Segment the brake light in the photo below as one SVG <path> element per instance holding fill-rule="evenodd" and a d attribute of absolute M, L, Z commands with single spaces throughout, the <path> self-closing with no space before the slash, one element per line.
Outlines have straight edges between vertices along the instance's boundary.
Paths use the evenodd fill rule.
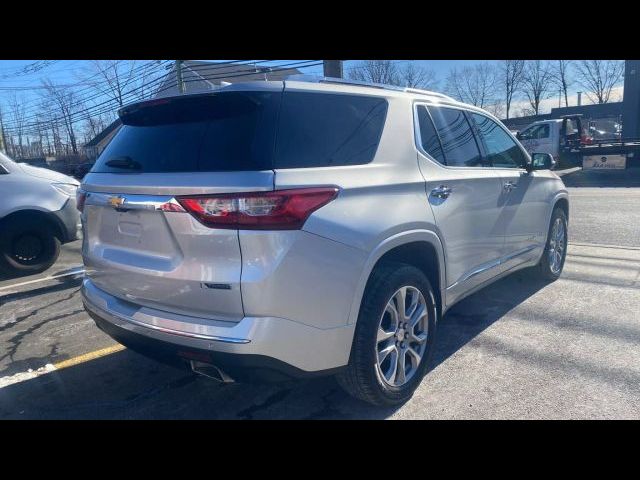
<path fill-rule="evenodd" d="M 81 212 L 83 211 L 86 198 L 86 193 L 83 189 L 78 188 L 76 192 L 76 208 Z"/>
<path fill-rule="evenodd" d="M 335 198 L 339 189 L 335 187 L 315 187 L 311 188 L 292 189 L 264 192 L 212 195 L 186 196 L 176 198 L 184 208 L 203 224 L 209 227 L 233 229 L 278 230 L 291 230 L 301 228 L 311 213 L 328 203 Z"/>

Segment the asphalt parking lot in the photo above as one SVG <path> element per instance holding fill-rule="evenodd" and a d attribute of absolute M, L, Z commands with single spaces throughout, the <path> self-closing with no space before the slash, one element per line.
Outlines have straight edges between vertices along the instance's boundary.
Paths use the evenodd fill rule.
<path fill-rule="evenodd" d="M 223 385 L 152 361 L 121 347 L 95 327 L 83 310 L 79 296 L 81 278 L 74 269 L 80 265 L 80 241 L 65 246 L 60 260 L 48 272 L 32 278 L 0 279 L 0 418 L 14 419 L 73 418 L 126 419 L 194 418 L 253 419 L 395 418 L 399 419 L 594 418 L 640 418 L 640 185 L 640 171 L 586 172 L 578 170 L 564 176 L 571 195 L 570 242 L 564 273 L 559 281 L 549 285 L 531 280 L 525 271 L 514 274 L 467 298 L 450 310 L 440 324 L 433 368 L 411 400 L 398 409 L 374 409 L 346 396 L 331 378 L 270 385 Z"/>

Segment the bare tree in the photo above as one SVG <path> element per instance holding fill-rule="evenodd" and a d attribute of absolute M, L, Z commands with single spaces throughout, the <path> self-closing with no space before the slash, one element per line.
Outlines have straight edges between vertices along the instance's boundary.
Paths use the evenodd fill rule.
<path fill-rule="evenodd" d="M 18 97 L 15 93 L 9 98 L 8 106 L 9 108 L 9 116 L 11 123 L 13 126 L 13 131 L 17 139 L 17 147 L 13 154 L 19 158 L 24 158 L 25 154 L 24 142 L 25 138 L 25 129 L 26 125 L 25 121 L 26 111 L 24 100 L 22 97 Z"/>
<path fill-rule="evenodd" d="M 624 61 L 618 60 L 583 60 L 578 62 L 575 66 L 578 82 L 587 90 L 585 93 L 592 102 L 601 104 L 609 102 L 612 90 L 622 79 L 624 74 Z"/>
<path fill-rule="evenodd" d="M 540 60 L 526 61 L 523 72 L 522 83 L 522 91 L 526 96 L 532 109 L 534 115 L 540 114 L 540 107 L 542 100 L 548 98 L 548 91 L 552 84 L 552 74 L 546 63 Z"/>
<path fill-rule="evenodd" d="M 495 101 L 497 102 L 491 104 L 484 107 L 487 111 L 493 115 L 498 118 L 502 118 L 504 117 L 505 109 L 505 104 L 499 101 Z"/>
<path fill-rule="evenodd" d="M 118 103 L 118 106 L 123 106 L 125 102 L 125 96 L 127 92 L 136 82 L 135 61 L 113 60 L 95 60 L 91 62 L 91 70 L 94 74 L 95 80 L 89 82 L 96 90 Z"/>
<path fill-rule="evenodd" d="M 140 100 L 146 99 L 152 96 L 158 88 L 157 82 L 156 80 L 162 75 L 158 69 L 158 65 L 162 61 L 157 61 L 152 63 L 148 63 L 139 68 L 136 74 L 136 79 L 130 91 L 131 91 L 136 98 Z"/>
<path fill-rule="evenodd" d="M 50 98 L 45 96 L 40 101 L 37 106 L 38 118 L 42 129 L 44 142 L 43 143 L 43 150 L 46 155 L 53 155 L 62 154 L 62 152 L 56 151 L 56 143 L 53 141 L 54 137 L 55 124 L 56 120 L 57 108 L 51 100 Z"/>
<path fill-rule="evenodd" d="M 500 66 L 500 79 L 504 93 L 506 118 L 509 119 L 510 110 L 515 94 L 519 91 L 522 80 L 524 65 L 524 60 L 503 60 Z"/>
<path fill-rule="evenodd" d="M 454 67 L 449 72 L 446 82 L 446 91 L 455 98 L 463 102 L 472 104 L 481 108 L 494 104 L 497 91 L 496 86 L 497 72 L 495 66 L 487 62 L 471 66 L 467 66 L 460 69 Z"/>
<path fill-rule="evenodd" d="M 109 120 L 105 115 L 90 115 L 86 120 L 84 126 L 84 134 L 88 141 L 96 136 L 104 130 L 108 126 Z"/>
<path fill-rule="evenodd" d="M 563 93 L 566 107 L 569 107 L 568 98 L 568 92 L 569 88 L 573 83 L 573 79 L 569 76 L 570 70 L 571 60 L 557 60 L 550 64 L 551 77 L 553 82 Z"/>
<path fill-rule="evenodd" d="M 351 79 L 361 81 L 392 85 L 398 85 L 400 81 L 400 77 L 398 69 L 396 65 L 393 61 L 385 60 L 367 60 L 361 62 L 351 70 L 348 76 Z"/>
<path fill-rule="evenodd" d="M 398 73 L 399 81 L 400 86 L 430 90 L 434 90 L 438 88 L 439 81 L 438 80 L 435 71 L 418 66 L 413 62 L 409 62 L 405 67 L 400 69 Z"/>
<path fill-rule="evenodd" d="M 60 122 L 53 120 L 54 130 L 54 144 L 57 136 L 59 142 L 59 136 L 56 127 L 59 122 L 64 126 L 70 141 L 73 154 L 77 154 L 78 152 L 76 137 L 74 126 L 76 113 L 82 108 L 82 103 L 77 99 L 75 94 L 72 89 L 59 86 L 56 85 L 48 79 L 42 81 L 45 88 L 45 93 L 52 104 L 56 106 L 58 115 Z"/>

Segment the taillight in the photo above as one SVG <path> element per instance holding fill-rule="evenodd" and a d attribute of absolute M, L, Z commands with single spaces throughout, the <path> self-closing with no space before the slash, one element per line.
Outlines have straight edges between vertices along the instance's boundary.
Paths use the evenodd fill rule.
<path fill-rule="evenodd" d="M 80 188 L 78 188 L 76 192 L 76 207 L 81 213 L 83 210 L 86 198 L 86 192 Z"/>
<path fill-rule="evenodd" d="M 311 213 L 328 203 L 335 198 L 338 192 L 338 188 L 332 187 L 316 187 L 262 192 L 258 192 L 231 194 L 186 196 L 176 198 L 181 205 L 204 225 L 211 227 L 232 229 L 283 230 L 300 229 Z"/>

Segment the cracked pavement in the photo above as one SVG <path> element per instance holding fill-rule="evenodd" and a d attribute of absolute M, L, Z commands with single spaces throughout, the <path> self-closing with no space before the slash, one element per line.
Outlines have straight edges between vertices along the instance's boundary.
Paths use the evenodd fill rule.
<path fill-rule="evenodd" d="M 262 385 L 221 384 L 154 362 L 127 349 L 0 388 L 0 419 L 96 419 L 291 419 L 395 418 L 399 419 L 588 418 L 640 418 L 640 208 L 640 188 L 571 187 L 570 242 L 565 270 L 560 280 L 550 285 L 532 281 L 525 272 L 518 272 L 469 297 L 450 310 L 440 324 L 431 370 L 409 403 L 394 409 L 372 408 L 344 394 L 332 378 Z M 0 279 L 0 379 L 114 345 L 114 341 L 97 329 L 82 309 L 79 293 L 80 278 L 66 277 L 11 289 L 11 285 L 28 279 Z M 78 266 L 80 241 L 63 247 L 64 253 L 58 263 L 42 277 Z"/>

